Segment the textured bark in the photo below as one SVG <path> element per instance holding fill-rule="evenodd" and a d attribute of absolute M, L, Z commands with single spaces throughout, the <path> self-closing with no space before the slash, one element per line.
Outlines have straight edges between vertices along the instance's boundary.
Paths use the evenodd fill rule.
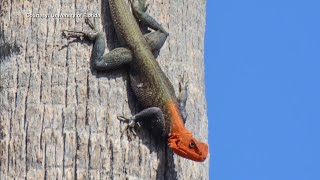
<path fill-rule="evenodd" d="M 128 85 L 128 76 L 125 70 L 121 70 L 105 73 L 95 71 L 89 66 L 92 44 L 87 41 L 74 41 L 61 38 L 61 30 L 65 29 L 89 31 L 89 27 L 85 25 L 83 17 L 71 18 L 43 18 L 38 17 L 30 18 L 26 14 L 73 14 L 98 13 L 100 17 L 92 18 L 97 26 L 107 34 L 106 40 L 109 50 L 118 46 L 109 13 L 107 2 L 98 0 L 67 0 L 59 1 L 43 0 L 39 1 L 13 0 L 1 0 L 0 5 L 0 70 L 1 74 L 0 95 L 0 179 L 45 179 L 181 179 L 208 179 L 208 159 L 203 163 L 197 163 L 174 155 L 166 145 L 157 143 L 147 130 L 138 130 L 138 136 L 130 139 L 127 133 L 120 135 L 126 126 L 117 120 L 116 115 L 122 115 L 129 116 L 140 111 Z M 160 53 L 158 60 L 162 68 L 173 84 L 177 93 L 180 76 L 184 75 L 189 81 L 189 98 L 187 102 L 188 119 L 185 126 L 191 130 L 198 139 L 206 142 L 208 125 L 207 121 L 204 82 L 204 57 L 205 1 L 170 1 L 155 0 L 150 2 L 149 12 L 169 31 L 170 35 Z"/>

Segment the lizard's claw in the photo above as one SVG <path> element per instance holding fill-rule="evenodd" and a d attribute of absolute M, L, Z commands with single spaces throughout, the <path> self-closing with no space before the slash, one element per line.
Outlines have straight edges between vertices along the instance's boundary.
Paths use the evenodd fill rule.
<path fill-rule="evenodd" d="M 144 12 L 146 12 L 150 4 L 148 2 L 146 5 L 145 3 L 145 7 L 144 10 L 143 8 Z"/>
<path fill-rule="evenodd" d="M 87 35 L 83 32 L 77 31 L 66 30 L 62 30 L 62 36 L 66 38 L 72 37 L 76 37 L 81 39 L 81 40 Z"/>
<path fill-rule="evenodd" d="M 180 75 L 179 89 L 180 91 L 185 88 L 186 89 L 187 88 L 189 84 L 189 80 L 186 80 L 185 75 Z"/>
<path fill-rule="evenodd" d="M 181 76 L 180 77 L 179 88 L 179 92 L 186 91 L 187 91 L 189 83 L 189 80 L 186 80 L 185 76 L 183 75 Z"/>
<path fill-rule="evenodd" d="M 134 135 L 135 136 L 137 135 L 135 129 L 136 128 L 140 128 L 141 126 L 139 122 L 136 122 L 135 117 L 133 116 L 129 118 L 123 117 L 125 116 L 118 116 L 117 119 L 126 123 L 128 123 L 128 124 L 124 131 L 123 130 L 121 134 L 123 134 L 125 131 L 130 130 Z"/>
<path fill-rule="evenodd" d="M 95 27 L 88 17 L 85 18 L 85 22 L 92 30 L 96 31 L 96 28 Z"/>

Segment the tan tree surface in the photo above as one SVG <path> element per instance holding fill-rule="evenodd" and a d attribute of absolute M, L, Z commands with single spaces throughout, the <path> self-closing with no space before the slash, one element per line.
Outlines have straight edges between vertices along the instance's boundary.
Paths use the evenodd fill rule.
<path fill-rule="evenodd" d="M 63 38 L 60 31 L 64 29 L 89 31 L 89 27 L 84 22 L 84 16 L 94 15 L 91 19 L 98 28 L 106 33 L 107 39 L 108 51 L 118 46 L 109 13 L 108 2 L 97 0 L 65 0 L 61 1 L 43 0 L 34 1 L 28 0 L 1 0 L 0 5 L 0 109 L 0 179 L 141 179 L 208 179 L 209 158 L 203 163 L 194 162 L 174 155 L 166 145 L 157 143 L 147 130 L 140 129 L 137 136 L 130 139 L 127 133 L 120 135 L 126 126 L 117 120 L 117 115 L 129 116 L 138 112 L 138 106 L 128 85 L 128 76 L 125 69 L 111 72 L 97 72 L 90 67 L 90 59 L 92 46 L 91 42 Z M 198 139 L 207 142 L 208 129 L 204 83 L 204 41 L 205 19 L 205 1 L 182 0 L 172 1 L 153 0 L 149 1 L 150 5 L 148 12 L 158 20 L 170 34 L 157 59 L 162 67 L 178 92 L 180 76 L 185 76 L 189 81 L 189 98 L 187 102 L 188 119 L 185 126 L 191 130 Z"/>

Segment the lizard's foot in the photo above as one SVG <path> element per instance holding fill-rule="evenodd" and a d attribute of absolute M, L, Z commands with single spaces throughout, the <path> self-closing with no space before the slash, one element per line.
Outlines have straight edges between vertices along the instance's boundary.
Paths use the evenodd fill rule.
<path fill-rule="evenodd" d="M 94 41 L 96 37 L 98 33 L 99 32 L 92 32 L 88 33 L 80 31 L 64 30 L 62 30 L 62 36 L 66 38 L 72 37 L 75 38 L 80 38 L 78 39 L 83 40 L 85 38 L 93 41 L 93 39 Z"/>
<path fill-rule="evenodd" d="M 185 76 L 183 75 L 181 76 L 180 77 L 179 88 L 179 92 L 186 91 L 187 91 L 188 85 L 189 85 L 189 81 L 185 79 Z"/>
<path fill-rule="evenodd" d="M 84 37 L 85 39 L 86 33 L 79 31 L 66 30 L 62 30 L 62 36 L 66 38 L 72 37 L 79 38 L 82 40 Z"/>
<path fill-rule="evenodd" d="M 133 116 L 129 118 L 127 118 L 123 116 L 119 116 L 117 117 L 118 119 L 119 120 L 129 124 L 127 126 L 125 129 L 121 134 L 123 134 L 125 131 L 130 130 L 134 135 L 135 136 L 137 135 L 135 131 L 135 128 L 140 128 L 141 126 L 139 122 L 136 122 L 135 116 Z"/>
<path fill-rule="evenodd" d="M 181 77 L 180 75 L 179 90 L 179 94 L 177 98 L 179 105 L 180 110 L 182 117 L 182 118 L 185 124 L 188 115 L 186 109 L 186 103 L 188 96 L 188 82 L 189 84 L 188 80 L 186 80 L 184 75 Z"/>
<path fill-rule="evenodd" d="M 87 16 L 85 19 L 85 23 L 93 30 L 95 31 L 93 32 L 88 33 L 80 31 L 66 30 L 62 30 L 62 36 L 66 38 L 72 37 L 81 39 L 81 40 L 85 38 L 90 40 L 94 40 L 98 33 L 95 28 L 93 24 L 89 19 Z"/>

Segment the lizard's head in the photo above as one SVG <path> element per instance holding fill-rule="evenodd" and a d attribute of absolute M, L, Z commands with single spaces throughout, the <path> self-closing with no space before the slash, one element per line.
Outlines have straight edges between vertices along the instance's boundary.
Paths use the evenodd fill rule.
<path fill-rule="evenodd" d="M 208 154 L 208 145 L 199 141 L 194 138 L 190 132 L 182 134 L 170 133 L 169 135 L 168 144 L 173 151 L 175 153 L 183 157 L 194 161 L 203 162 L 206 158 Z"/>

